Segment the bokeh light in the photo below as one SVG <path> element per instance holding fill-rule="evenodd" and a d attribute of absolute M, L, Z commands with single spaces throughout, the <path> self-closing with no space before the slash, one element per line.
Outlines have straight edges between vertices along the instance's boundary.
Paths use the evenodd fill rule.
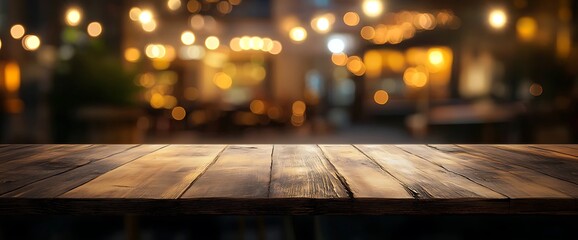
<path fill-rule="evenodd" d="M 189 31 L 184 31 L 181 35 L 181 42 L 186 45 L 190 45 L 194 44 L 195 40 L 195 36 L 193 32 Z"/>
<path fill-rule="evenodd" d="M 33 51 L 37 50 L 40 46 L 41 45 L 41 41 L 39 37 L 35 35 L 27 35 L 22 38 L 22 44 L 25 50 L 29 51 Z"/>
<path fill-rule="evenodd" d="M 10 32 L 11 36 L 15 39 L 19 39 L 23 37 L 25 33 L 25 28 L 20 24 L 16 24 L 11 27 Z"/>
<path fill-rule="evenodd" d="M 68 24 L 70 26 L 78 26 L 82 19 L 82 14 L 80 9 L 75 7 L 72 7 L 68 9 L 65 14 L 65 18 L 66 24 Z"/>
<path fill-rule="evenodd" d="M 255 114 L 259 114 L 260 115 L 265 113 L 265 105 L 263 101 L 259 100 L 252 100 L 250 104 L 250 108 L 251 112 Z"/>
<path fill-rule="evenodd" d="M 506 12 L 502 9 L 494 9 L 489 12 L 488 17 L 488 22 L 491 27 L 495 29 L 500 29 L 504 28 L 507 23 L 507 16 Z"/>
<path fill-rule="evenodd" d="M 139 50 L 136 48 L 127 48 L 124 53 L 125 60 L 129 62 L 137 62 L 140 58 L 141 55 Z"/>
<path fill-rule="evenodd" d="M 168 9 L 174 11 L 180 8 L 182 3 L 181 4 L 181 0 L 167 0 L 167 5 Z"/>
<path fill-rule="evenodd" d="M 214 50 L 218 48 L 220 44 L 220 43 L 219 39 L 215 36 L 209 36 L 205 41 L 205 45 L 207 49 L 212 50 Z"/>
<path fill-rule="evenodd" d="M 213 78 L 213 83 L 218 87 L 221 89 L 225 90 L 231 88 L 232 84 L 232 80 L 230 76 L 223 72 L 219 72 L 215 74 Z"/>
<path fill-rule="evenodd" d="M 296 42 L 300 42 L 304 41 L 307 37 L 307 31 L 302 27 L 295 27 L 290 30 L 289 35 L 291 39 L 292 40 Z"/>
<path fill-rule="evenodd" d="M 383 1 L 379 0 L 364 0 L 362 4 L 362 10 L 366 16 L 373 18 L 377 17 L 381 15 L 384 9 Z"/>
<path fill-rule="evenodd" d="M 387 103 L 389 99 L 389 94 L 384 90 L 379 90 L 375 92 L 373 98 L 375 103 L 381 105 L 383 105 Z"/>
<path fill-rule="evenodd" d="M 300 101 L 297 101 L 293 102 L 292 107 L 292 112 L 294 116 L 302 116 L 305 114 L 306 108 L 306 104 L 302 101 L 298 100 Z"/>
<path fill-rule="evenodd" d="M 537 83 L 533 83 L 530 85 L 529 92 L 532 96 L 537 97 L 541 95 L 542 95 L 543 91 L 543 86 Z"/>
<path fill-rule="evenodd" d="M 360 20 L 360 18 L 358 14 L 354 12 L 346 12 L 343 17 L 343 21 L 346 25 L 351 26 L 356 26 L 359 24 Z"/>
<path fill-rule="evenodd" d="M 518 37 L 522 40 L 527 41 L 534 39 L 535 35 L 536 35 L 538 26 L 536 21 L 534 18 L 530 17 L 523 17 L 518 20 L 516 25 L 517 33 Z"/>
<path fill-rule="evenodd" d="M 179 121 L 184 119 L 186 116 L 186 111 L 183 107 L 177 106 L 172 109 L 171 114 L 172 118 Z"/>
<path fill-rule="evenodd" d="M 89 36 L 94 37 L 98 37 L 102 32 L 102 27 L 100 23 L 98 22 L 91 22 L 87 27 L 87 32 Z"/>

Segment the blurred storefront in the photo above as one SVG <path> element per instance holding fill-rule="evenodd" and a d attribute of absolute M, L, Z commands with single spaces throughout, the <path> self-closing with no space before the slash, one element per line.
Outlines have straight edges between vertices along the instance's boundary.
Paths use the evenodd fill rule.
<path fill-rule="evenodd" d="M 463 3 L 454 1 L 346 0 L 235 0 L 81 1 L 0 0 L 0 96 L 2 100 L 1 142 L 95 142 L 113 143 L 168 142 L 445 142 L 569 143 L 578 140 L 578 53 L 576 33 L 578 5 L 575 1 L 480 0 Z"/>

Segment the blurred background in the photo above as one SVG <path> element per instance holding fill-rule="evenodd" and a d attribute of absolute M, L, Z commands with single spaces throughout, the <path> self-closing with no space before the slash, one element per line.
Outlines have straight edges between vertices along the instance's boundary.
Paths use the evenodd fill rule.
<path fill-rule="evenodd" d="M 0 142 L 7 143 L 415 143 L 578 143 L 578 37 L 578 2 L 569 0 L 475 0 L 466 2 L 445 0 L 291 0 L 97 0 L 0 0 Z"/>

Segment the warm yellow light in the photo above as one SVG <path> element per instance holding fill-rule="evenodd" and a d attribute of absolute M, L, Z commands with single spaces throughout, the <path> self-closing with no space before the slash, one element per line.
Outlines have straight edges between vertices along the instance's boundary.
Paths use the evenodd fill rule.
<path fill-rule="evenodd" d="M 150 58 L 161 58 L 165 57 L 166 53 L 166 47 L 161 44 L 150 44 L 146 46 L 145 50 L 145 54 Z"/>
<path fill-rule="evenodd" d="M 174 119 L 179 121 L 184 119 L 186 116 L 186 110 L 182 107 L 179 106 L 172 109 L 171 115 L 173 118 Z"/>
<path fill-rule="evenodd" d="M 173 61 L 176 57 L 176 50 L 170 45 L 165 45 L 163 46 L 165 49 L 165 55 L 163 56 L 162 57 L 163 60 L 168 61 Z"/>
<path fill-rule="evenodd" d="M 251 78 L 255 79 L 253 80 L 261 81 L 265 79 L 266 75 L 266 69 L 261 66 L 254 66 L 256 67 L 252 67 L 250 73 Z"/>
<path fill-rule="evenodd" d="M 163 95 L 162 95 L 158 93 L 154 93 L 151 97 L 149 102 L 151 106 L 152 107 L 156 109 L 163 107 L 165 103 L 164 104 L 164 99 Z"/>
<path fill-rule="evenodd" d="M 7 92 L 16 92 L 19 90 L 20 86 L 20 70 L 19 65 L 15 62 L 10 62 L 5 65 L 4 74 L 4 84 Z"/>
<path fill-rule="evenodd" d="M 142 29 L 147 32 L 154 32 L 152 31 L 156 30 L 157 25 L 156 21 L 153 20 L 146 23 L 143 23 L 142 25 Z"/>
<path fill-rule="evenodd" d="M 205 45 L 207 49 L 214 50 L 218 48 L 220 44 L 220 43 L 219 39 L 215 36 L 209 36 L 205 41 Z"/>
<path fill-rule="evenodd" d="M 364 62 L 366 66 L 367 72 L 366 70 L 367 76 L 367 77 L 372 78 L 377 78 L 381 76 L 383 65 L 383 60 L 381 52 L 380 52 L 376 50 L 369 50 L 371 51 L 367 51 L 364 55 Z"/>
<path fill-rule="evenodd" d="M 138 19 L 140 22 L 140 23 L 144 25 L 145 24 L 152 22 L 154 19 L 153 13 L 149 10 L 142 10 L 139 15 Z"/>
<path fill-rule="evenodd" d="M 261 50 L 264 51 L 268 52 L 272 50 L 273 46 L 273 40 L 269 38 L 264 38 L 262 39 L 263 43 L 263 48 L 262 46 Z"/>
<path fill-rule="evenodd" d="M 290 30 L 289 35 L 292 40 L 296 42 L 300 42 L 304 41 L 307 37 L 307 31 L 302 27 L 295 27 Z"/>
<path fill-rule="evenodd" d="M 383 90 L 379 90 L 374 93 L 374 99 L 375 103 L 380 104 L 378 105 L 383 105 L 387 103 L 389 99 L 389 96 L 387 92 Z"/>
<path fill-rule="evenodd" d="M 214 84 L 218 87 L 224 90 L 229 89 L 232 85 L 232 80 L 230 76 L 223 72 L 219 72 L 214 75 L 213 80 Z"/>
<path fill-rule="evenodd" d="M 159 70 L 165 70 L 169 68 L 171 63 L 172 62 L 162 59 L 153 59 L 152 61 L 152 65 L 154 69 Z"/>
<path fill-rule="evenodd" d="M 244 49 L 241 46 L 240 42 L 241 42 L 239 37 L 234 37 L 236 38 L 231 39 L 229 46 L 231 49 L 232 50 L 238 52 L 238 51 L 242 51 Z"/>
<path fill-rule="evenodd" d="M 189 31 L 184 31 L 181 35 L 181 42 L 186 45 L 192 45 L 195 41 L 195 36 L 193 32 Z"/>
<path fill-rule="evenodd" d="M 263 101 L 259 100 L 252 100 L 250 104 L 250 109 L 254 114 L 258 114 L 260 115 L 265 113 L 265 105 Z"/>
<path fill-rule="evenodd" d="M 22 25 L 18 24 L 11 26 L 10 32 L 11 36 L 15 39 L 19 39 L 23 37 L 25 33 L 25 29 Z"/>
<path fill-rule="evenodd" d="M 384 9 L 383 2 L 380 0 L 364 0 L 362 4 L 362 10 L 366 16 L 374 18 L 375 17 L 377 17 L 381 15 Z"/>
<path fill-rule="evenodd" d="M 0 50 L 2 47 L 2 42 L 0 38 Z"/>
<path fill-rule="evenodd" d="M 423 87 L 427 84 L 428 80 L 428 74 L 426 70 L 422 67 L 409 67 L 404 73 L 403 78 L 406 85 L 419 88 Z"/>
<path fill-rule="evenodd" d="M 541 85 L 537 83 L 532 83 L 529 89 L 530 94 L 535 97 L 542 95 L 543 91 L 543 89 Z"/>
<path fill-rule="evenodd" d="M 314 18 L 311 21 L 311 26 L 316 32 L 321 33 L 326 33 L 330 31 L 335 20 L 335 16 L 332 14 L 328 13 Z"/>
<path fill-rule="evenodd" d="M 136 62 L 140 59 L 140 55 L 141 55 L 139 50 L 135 48 L 127 48 L 124 53 L 124 55 L 125 59 L 129 62 Z"/>
<path fill-rule="evenodd" d="M 276 55 L 280 53 L 281 53 L 282 49 L 282 44 L 278 41 L 274 40 L 276 41 L 273 41 L 271 50 L 268 52 L 274 55 Z"/>
<path fill-rule="evenodd" d="M 349 71 L 357 76 L 361 76 L 361 75 L 365 74 L 366 69 L 365 65 L 362 61 L 360 57 L 356 56 L 352 56 L 348 58 L 348 61 L 346 66 Z"/>
<path fill-rule="evenodd" d="M 507 22 L 507 16 L 505 11 L 501 9 L 495 9 L 491 11 L 490 12 L 488 16 L 488 22 L 491 27 L 495 29 L 500 29 L 504 28 Z"/>
<path fill-rule="evenodd" d="M 242 50 L 247 50 L 251 49 L 251 37 L 247 36 L 242 36 L 239 41 L 239 45 Z"/>
<path fill-rule="evenodd" d="M 34 35 L 25 35 L 22 40 L 22 44 L 25 50 L 32 51 L 37 50 L 40 46 L 41 42 L 39 37 Z"/>
<path fill-rule="evenodd" d="M 167 6 L 170 10 L 174 11 L 180 8 L 181 6 L 181 1 L 179 0 L 168 0 L 167 2 Z"/>
<path fill-rule="evenodd" d="M 80 9 L 73 7 L 67 10 L 65 15 L 66 17 L 66 23 L 70 26 L 76 26 L 81 22 L 82 18 L 82 14 L 80 10 Z"/>
<path fill-rule="evenodd" d="M 102 27 L 100 23 L 98 22 L 91 22 L 87 27 L 87 32 L 91 37 L 95 37 L 99 36 L 102 32 Z"/>
<path fill-rule="evenodd" d="M 344 66 L 346 65 L 348 60 L 348 56 L 344 53 L 333 53 L 331 59 L 334 64 L 340 66 Z"/>
<path fill-rule="evenodd" d="M 256 50 L 261 50 L 259 49 L 263 48 L 263 41 L 260 37 L 254 36 L 255 37 L 251 37 L 250 42 L 249 44 L 251 49 Z"/>
<path fill-rule="evenodd" d="M 354 12 L 346 12 L 343 17 L 343 21 L 346 25 L 351 26 L 357 26 L 360 20 L 360 18 L 358 14 Z"/>
<path fill-rule="evenodd" d="M 401 52 L 395 51 L 388 51 L 384 56 L 384 63 L 386 63 L 392 71 L 397 72 L 403 72 L 406 65 L 406 62 L 404 56 Z"/>
<path fill-rule="evenodd" d="M 302 116 L 305 114 L 306 108 L 306 104 L 302 101 L 294 101 L 292 105 L 292 109 L 293 115 L 298 116 Z"/>
<path fill-rule="evenodd" d="M 376 33 L 375 29 L 373 27 L 369 26 L 365 26 L 361 29 L 360 33 L 361 37 L 366 40 L 370 40 L 374 38 Z"/>
<path fill-rule="evenodd" d="M 163 108 L 168 109 L 176 108 L 174 107 L 176 106 L 178 101 L 177 101 L 176 97 L 175 97 L 171 95 L 165 95 L 164 98 L 164 103 Z"/>
<path fill-rule="evenodd" d="M 444 57 L 442 51 L 438 48 L 433 48 L 428 51 L 428 59 L 429 63 L 435 66 L 442 65 L 444 62 Z"/>
<path fill-rule="evenodd" d="M 537 30 L 537 22 L 531 17 L 523 17 L 518 20 L 516 25 L 517 33 L 518 37 L 522 40 L 527 41 L 531 40 L 535 37 Z"/>
<path fill-rule="evenodd" d="M 132 21 L 137 21 L 139 20 L 140 12 L 141 14 L 141 9 L 137 7 L 132 7 L 129 11 L 129 16 Z"/>

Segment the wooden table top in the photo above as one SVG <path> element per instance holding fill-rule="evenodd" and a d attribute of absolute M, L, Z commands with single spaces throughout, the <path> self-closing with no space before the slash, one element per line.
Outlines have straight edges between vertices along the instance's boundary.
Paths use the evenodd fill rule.
<path fill-rule="evenodd" d="M 512 214 L 527 213 L 578 214 L 578 145 L 0 145 L 0 215 L 19 214 L 132 214 L 159 215 L 192 214 L 459 214 L 463 213 Z"/>

